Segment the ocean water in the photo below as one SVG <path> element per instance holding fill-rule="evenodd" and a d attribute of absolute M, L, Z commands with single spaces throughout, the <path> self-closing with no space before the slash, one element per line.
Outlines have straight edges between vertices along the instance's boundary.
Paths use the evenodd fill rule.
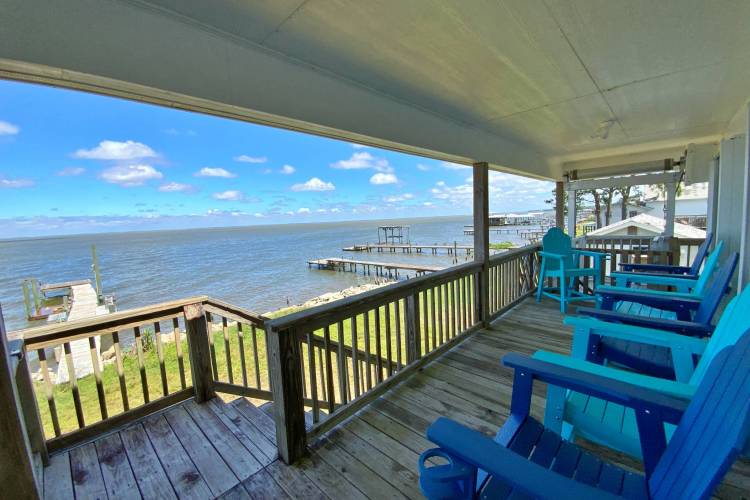
<path fill-rule="evenodd" d="M 21 283 L 24 278 L 34 277 L 45 283 L 92 278 L 90 247 L 93 243 L 97 246 L 104 292 L 115 294 L 118 311 L 196 295 L 209 295 L 260 313 L 303 302 L 319 295 L 372 281 L 376 278 L 352 273 L 308 269 L 307 260 L 334 257 L 447 266 L 454 264 L 454 257 L 445 255 L 342 252 L 344 246 L 377 241 L 377 226 L 383 221 L 356 221 L 351 222 L 295 224 L 243 227 L 97 234 L 0 241 L 0 300 L 7 329 L 15 330 L 26 326 Z M 411 225 L 411 243 L 425 244 L 442 243 L 472 244 L 472 237 L 463 235 L 463 226 L 472 222 L 469 216 L 390 221 L 386 223 Z M 519 245 L 525 242 L 515 234 L 491 234 L 491 241 L 511 241 Z M 468 258 L 460 252 L 458 259 L 462 262 Z"/>

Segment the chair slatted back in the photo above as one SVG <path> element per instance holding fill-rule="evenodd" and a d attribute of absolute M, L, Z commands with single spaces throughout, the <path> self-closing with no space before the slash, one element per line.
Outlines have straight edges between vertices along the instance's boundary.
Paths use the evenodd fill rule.
<path fill-rule="evenodd" d="M 717 269 L 702 301 L 696 312 L 693 320 L 698 323 L 706 324 L 710 323 L 724 295 L 728 290 L 730 282 L 733 276 L 737 266 L 739 258 L 739 254 L 735 252 L 731 254 L 721 266 Z"/>
<path fill-rule="evenodd" d="M 560 229 L 555 227 L 549 229 L 542 240 L 543 251 L 555 254 L 566 256 L 565 264 L 566 268 L 574 268 L 578 267 L 576 262 L 572 253 L 572 239 Z M 560 269 L 559 262 L 555 259 L 547 259 L 545 266 L 546 269 L 552 271 Z"/>
<path fill-rule="evenodd" d="M 704 241 L 702 242 L 697 251 L 693 262 L 690 267 L 690 274 L 694 275 L 698 275 L 700 271 L 701 266 L 708 252 L 708 250 L 713 239 L 713 232 L 708 232 Z"/>
<path fill-rule="evenodd" d="M 734 297 L 725 309 L 713 334 L 709 339 L 704 351 L 689 382 L 696 386 L 700 385 L 714 357 L 724 348 L 737 342 L 744 331 L 750 328 L 750 316 L 747 312 L 750 307 L 750 286 L 747 286 L 738 296 Z"/>
<path fill-rule="evenodd" d="M 737 344 L 722 350 L 714 359 L 701 385 L 697 390 L 662 456 L 649 479 L 649 490 L 653 499 L 696 498 L 708 498 L 741 452 L 750 434 L 750 330 L 747 330 Z"/>
<path fill-rule="evenodd" d="M 707 257 L 705 265 L 696 282 L 693 292 L 694 293 L 699 295 L 703 293 L 709 282 L 716 268 L 722 250 L 724 245 L 724 241 L 719 241 L 713 251 Z"/>

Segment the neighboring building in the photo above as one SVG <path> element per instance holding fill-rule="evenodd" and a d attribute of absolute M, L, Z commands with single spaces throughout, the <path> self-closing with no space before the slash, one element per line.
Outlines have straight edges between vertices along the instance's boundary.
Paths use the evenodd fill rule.
<path fill-rule="evenodd" d="M 633 217 L 615 222 L 602 228 L 588 232 L 587 236 L 658 236 L 663 233 L 665 226 L 665 219 L 642 213 Z M 674 236 L 678 238 L 705 238 L 706 234 L 704 230 L 685 224 L 675 222 L 674 227 Z"/>
<path fill-rule="evenodd" d="M 706 217 L 708 204 L 707 183 L 697 183 L 690 185 L 683 186 L 681 194 L 677 198 L 675 204 L 675 220 L 684 224 L 688 224 L 702 229 L 706 229 Z M 640 214 L 647 214 L 659 218 L 664 218 L 665 197 L 657 190 L 647 186 L 643 201 L 632 201 L 628 203 L 627 214 L 628 219 Z M 610 224 L 621 221 L 621 209 L 622 201 L 612 204 Z M 604 217 L 602 213 L 602 222 Z"/>

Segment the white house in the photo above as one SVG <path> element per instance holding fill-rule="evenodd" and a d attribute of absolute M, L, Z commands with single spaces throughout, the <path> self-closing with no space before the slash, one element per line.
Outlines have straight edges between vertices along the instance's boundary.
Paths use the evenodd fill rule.
<path fill-rule="evenodd" d="M 653 216 L 645 213 L 641 213 L 633 217 L 618 221 L 599 229 L 589 232 L 587 236 L 659 236 L 664 232 L 665 226 L 665 219 Z M 706 232 L 703 230 L 690 225 L 675 222 L 674 227 L 674 236 L 680 238 L 705 238 Z"/>

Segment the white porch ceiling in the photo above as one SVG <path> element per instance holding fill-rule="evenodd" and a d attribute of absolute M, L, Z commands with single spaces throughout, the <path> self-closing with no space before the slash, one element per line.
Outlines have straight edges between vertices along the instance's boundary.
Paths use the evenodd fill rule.
<path fill-rule="evenodd" d="M 743 0 L 510 0 L 457 2 L 450 0 L 304 0 L 247 1 L 233 0 L 74 0 L 52 3 L 39 0 L 5 0 L 0 9 L 0 57 L 111 78 L 268 114 L 267 122 L 344 138 L 354 137 L 380 145 L 460 161 L 485 160 L 502 167 L 545 177 L 560 177 L 562 161 L 601 156 L 627 149 L 665 148 L 718 138 L 750 95 L 750 29 L 750 2 Z M 606 140 L 590 138 L 603 120 L 616 120 Z M 7 77 L 24 77 L 24 71 L 6 72 Z"/>

